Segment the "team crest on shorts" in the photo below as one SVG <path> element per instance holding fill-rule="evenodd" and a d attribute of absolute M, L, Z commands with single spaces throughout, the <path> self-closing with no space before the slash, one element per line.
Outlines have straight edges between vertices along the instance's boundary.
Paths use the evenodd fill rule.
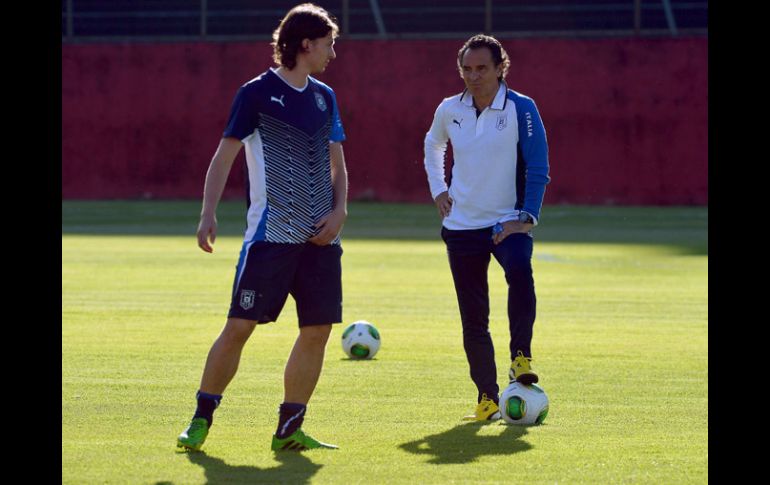
<path fill-rule="evenodd" d="M 255 298 L 255 290 L 242 290 L 240 298 L 240 306 L 245 310 L 249 310 L 254 306 Z"/>
<path fill-rule="evenodd" d="M 497 117 L 497 121 L 496 128 L 501 131 L 507 126 L 507 115 L 500 115 Z"/>
<path fill-rule="evenodd" d="M 324 98 L 322 94 L 315 92 L 315 99 L 318 107 L 321 111 L 325 111 L 327 110 L 327 106 Z"/>

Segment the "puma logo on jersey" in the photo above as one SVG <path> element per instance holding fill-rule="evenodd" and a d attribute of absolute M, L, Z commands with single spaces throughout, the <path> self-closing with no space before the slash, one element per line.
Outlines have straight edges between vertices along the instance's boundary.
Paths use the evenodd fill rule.
<path fill-rule="evenodd" d="M 455 119 L 453 119 L 453 123 L 456 123 L 461 130 L 461 122 L 464 120 L 462 119 L 459 121 L 458 121 Z"/>
<path fill-rule="evenodd" d="M 281 99 L 271 96 L 271 101 L 277 102 L 278 103 L 283 107 L 285 107 L 283 100 L 283 99 L 285 95 L 283 95 L 279 98 Z"/>

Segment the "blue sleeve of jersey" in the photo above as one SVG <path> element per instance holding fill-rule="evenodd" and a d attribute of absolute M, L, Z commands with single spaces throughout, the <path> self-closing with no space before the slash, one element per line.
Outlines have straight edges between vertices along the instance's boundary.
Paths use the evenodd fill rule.
<path fill-rule="evenodd" d="M 233 137 L 242 140 L 248 137 L 257 129 L 259 117 L 257 104 L 250 99 L 246 86 L 242 86 L 237 92 L 232 105 L 230 115 L 222 137 Z"/>
<path fill-rule="evenodd" d="M 534 101 L 528 98 L 520 98 L 515 101 L 517 106 L 519 134 L 519 141 L 524 165 L 525 169 L 525 195 L 522 210 L 531 214 L 535 219 L 539 219 L 539 214 L 541 209 L 545 191 L 545 187 L 550 181 L 549 173 L 548 150 L 545 129 Z"/>
<path fill-rule="evenodd" d="M 343 142 L 346 138 L 343 127 L 340 117 L 337 104 L 336 96 L 330 88 L 329 92 L 331 96 L 332 100 L 332 124 L 330 136 L 330 142 Z"/>

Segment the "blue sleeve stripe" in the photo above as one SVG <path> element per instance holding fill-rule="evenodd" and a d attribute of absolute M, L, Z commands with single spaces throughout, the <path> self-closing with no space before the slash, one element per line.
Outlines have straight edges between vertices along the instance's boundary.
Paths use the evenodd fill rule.
<path fill-rule="evenodd" d="M 533 100 L 509 90 L 507 98 L 514 102 L 516 107 L 519 131 L 519 140 L 521 151 L 521 157 L 518 163 L 523 163 L 526 179 L 523 205 L 522 209 L 538 219 L 542 205 L 546 186 L 550 181 L 549 173 L 548 150 L 545 129 L 536 106 Z"/>
<path fill-rule="evenodd" d="M 329 90 L 332 100 L 332 124 L 330 136 L 330 142 L 343 142 L 346 138 L 341 120 L 338 109 L 337 103 L 336 96 L 330 88 Z"/>

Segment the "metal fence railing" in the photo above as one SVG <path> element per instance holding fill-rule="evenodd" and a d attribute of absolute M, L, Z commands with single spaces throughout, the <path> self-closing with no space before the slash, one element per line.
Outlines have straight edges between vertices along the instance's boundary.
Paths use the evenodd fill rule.
<path fill-rule="evenodd" d="M 316 0 L 316 4 L 321 5 L 337 17 L 344 37 L 365 39 L 426 38 L 456 38 L 483 32 L 502 37 L 537 36 L 603 36 L 708 35 L 708 1 L 668 0 L 444 0 L 437 2 L 410 0 Z M 302 0 L 112 0 L 62 0 L 62 42 L 125 41 L 226 40 L 268 39 L 285 12 Z"/>

